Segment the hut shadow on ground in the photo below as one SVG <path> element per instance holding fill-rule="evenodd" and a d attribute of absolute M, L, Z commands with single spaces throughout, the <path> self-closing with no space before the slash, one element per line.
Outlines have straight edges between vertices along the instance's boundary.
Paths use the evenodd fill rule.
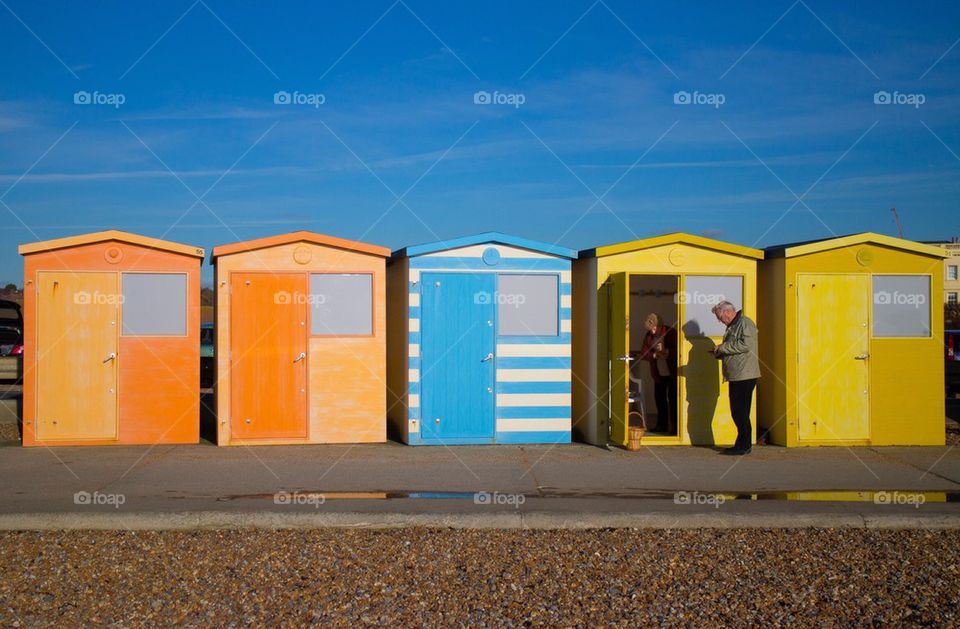
<path fill-rule="evenodd" d="M 710 338 L 704 337 L 697 322 L 688 322 L 683 329 L 685 337 L 692 347 L 689 353 L 687 363 L 681 366 L 686 388 L 686 415 L 687 431 L 692 444 L 710 446 L 715 444 L 715 438 L 712 427 L 720 392 L 720 372 L 719 361 L 708 352 L 717 346 Z"/>

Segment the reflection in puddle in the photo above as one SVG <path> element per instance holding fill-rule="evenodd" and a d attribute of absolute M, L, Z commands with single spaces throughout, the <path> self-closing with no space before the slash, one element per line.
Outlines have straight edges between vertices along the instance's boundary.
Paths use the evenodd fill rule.
<path fill-rule="evenodd" d="M 950 491 L 913 491 L 905 490 L 829 491 L 815 490 L 764 492 L 719 492 L 652 490 L 617 491 L 561 489 L 542 487 L 536 492 L 510 495 L 521 495 L 528 499 L 549 499 L 563 498 L 590 499 L 672 500 L 676 502 L 678 495 L 699 494 L 722 497 L 724 501 L 741 500 L 769 500 L 825 502 L 865 502 L 883 505 L 916 505 L 928 503 L 960 502 L 960 492 Z M 416 491 L 346 492 L 311 490 L 291 490 L 288 495 L 296 495 L 321 497 L 325 500 L 454 500 L 477 501 L 477 496 L 485 492 Z M 218 501 L 260 499 L 276 501 L 277 496 L 288 492 L 245 494 L 219 497 Z"/>

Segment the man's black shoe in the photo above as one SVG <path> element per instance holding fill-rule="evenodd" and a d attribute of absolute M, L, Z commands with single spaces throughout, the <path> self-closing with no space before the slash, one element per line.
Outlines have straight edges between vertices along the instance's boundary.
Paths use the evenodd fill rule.
<path fill-rule="evenodd" d="M 752 448 L 743 448 L 731 447 L 721 451 L 721 454 L 735 456 L 740 456 L 752 453 Z"/>

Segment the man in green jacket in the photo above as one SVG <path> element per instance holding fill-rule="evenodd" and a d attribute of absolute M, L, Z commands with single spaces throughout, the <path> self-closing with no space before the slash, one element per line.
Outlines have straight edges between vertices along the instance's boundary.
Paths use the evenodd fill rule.
<path fill-rule="evenodd" d="M 756 324 L 728 301 L 722 301 L 713 308 L 713 313 L 726 328 L 722 343 L 710 351 L 712 354 L 722 361 L 722 371 L 724 380 L 728 381 L 729 397 L 731 413 L 738 432 L 737 438 L 734 446 L 723 451 L 726 455 L 743 455 L 751 453 L 752 435 L 750 416 L 753 392 L 760 374 L 758 354 L 758 341 Z"/>

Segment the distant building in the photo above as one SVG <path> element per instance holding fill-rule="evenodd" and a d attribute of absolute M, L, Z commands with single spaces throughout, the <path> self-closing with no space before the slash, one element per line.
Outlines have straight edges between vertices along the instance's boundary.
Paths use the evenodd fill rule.
<path fill-rule="evenodd" d="M 957 305 L 960 294 L 960 276 L 958 276 L 958 267 L 960 267 L 960 237 L 954 236 L 948 241 L 931 241 L 927 243 L 933 245 L 941 247 L 947 250 L 950 254 L 949 258 L 944 259 L 944 300 L 947 305 Z"/>

